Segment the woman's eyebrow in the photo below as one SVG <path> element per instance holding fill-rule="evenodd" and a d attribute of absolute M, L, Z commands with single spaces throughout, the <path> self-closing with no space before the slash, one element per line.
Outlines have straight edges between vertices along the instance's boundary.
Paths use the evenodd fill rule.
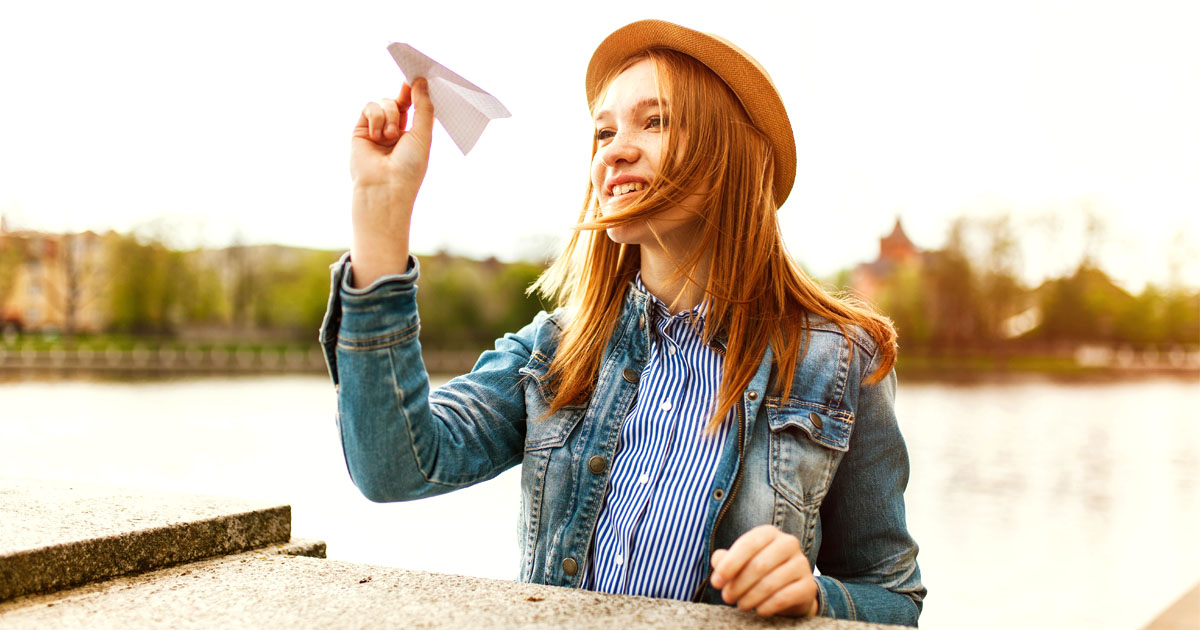
<path fill-rule="evenodd" d="M 631 109 L 636 112 L 645 109 L 654 108 L 667 109 L 667 103 L 666 99 L 661 100 L 654 97 L 642 99 Z M 611 110 L 601 110 L 595 115 L 594 120 L 599 120 L 603 118 L 612 116 Z"/>

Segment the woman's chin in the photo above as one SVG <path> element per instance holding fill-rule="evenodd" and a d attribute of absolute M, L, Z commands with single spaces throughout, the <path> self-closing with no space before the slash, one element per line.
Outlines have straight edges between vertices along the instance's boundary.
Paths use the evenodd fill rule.
<path fill-rule="evenodd" d="M 606 233 L 610 240 L 620 244 L 633 245 L 637 245 L 641 244 L 641 232 L 645 231 L 644 226 L 637 226 L 628 224 L 607 228 Z"/>

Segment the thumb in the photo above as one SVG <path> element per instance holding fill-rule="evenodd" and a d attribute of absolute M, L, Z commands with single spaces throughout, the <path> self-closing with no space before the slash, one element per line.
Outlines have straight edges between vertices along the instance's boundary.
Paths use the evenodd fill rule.
<path fill-rule="evenodd" d="M 423 77 L 414 81 L 412 92 L 415 114 L 411 131 L 418 136 L 426 147 L 430 146 L 434 116 L 434 108 L 429 93 L 428 81 Z"/>

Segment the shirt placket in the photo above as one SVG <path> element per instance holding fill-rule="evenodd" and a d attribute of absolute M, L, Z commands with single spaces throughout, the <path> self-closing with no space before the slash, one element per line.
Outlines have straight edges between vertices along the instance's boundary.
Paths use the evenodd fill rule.
<path fill-rule="evenodd" d="M 621 584 L 623 592 L 628 592 L 629 584 L 639 549 L 638 541 L 645 518 L 650 513 L 657 489 L 667 467 L 679 435 L 678 408 L 690 376 L 678 350 L 680 344 L 671 333 L 678 333 L 676 327 L 687 324 L 682 315 L 673 317 L 664 311 L 656 313 L 658 322 L 652 353 L 658 354 L 649 362 L 663 373 L 681 375 L 683 380 L 675 387 L 663 391 L 661 397 L 653 403 L 653 411 L 650 415 L 650 422 L 667 428 L 665 438 L 657 443 L 658 447 L 647 460 L 645 467 L 641 469 L 632 484 L 637 490 L 637 516 L 632 521 L 628 533 L 621 538 L 621 553 L 617 563 L 621 568 Z M 659 375 L 648 375 L 655 379 Z"/>

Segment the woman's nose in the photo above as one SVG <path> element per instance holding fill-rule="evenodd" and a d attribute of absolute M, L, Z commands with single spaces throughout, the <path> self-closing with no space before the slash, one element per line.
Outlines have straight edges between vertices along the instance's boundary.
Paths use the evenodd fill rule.
<path fill-rule="evenodd" d="M 609 167 L 613 167 L 622 162 L 629 163 L 635 163 L 640 157 L 640 150 L 628 133 L 618 133 L 609 144 L 601 149 L 601 158 L 603 163 Z"/>

